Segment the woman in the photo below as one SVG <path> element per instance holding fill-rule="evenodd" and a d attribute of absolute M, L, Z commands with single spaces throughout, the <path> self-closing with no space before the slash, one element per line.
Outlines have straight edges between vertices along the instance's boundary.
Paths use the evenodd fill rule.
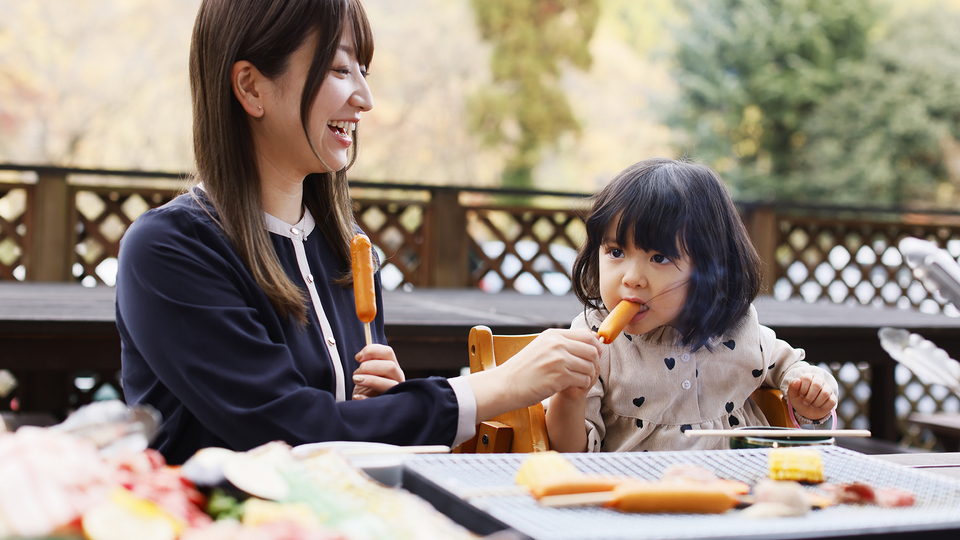
<path fill-rule="evenodd" d="M 169 204 L 144 214 L 129 228 L 121 243 L 117 289 L 117 321 L 122 343 L 123 388 L 128 403 L 150 403 L 164 418 L 155 445 L 171 463 L 182 463 L 200 448 L 217 445 L 242 451 L 275 439 L 297 444 L 329 440 L 374 441 L 397 444 L 458 444 L 473 436 L 476 424 L 497 414 L 535 403 L 569 386 L 589 387 L 596 375 L 600 343 L 589 331 L 547 331 L 507 364 L 491 371 L 453 379 L 434 378 L 405 381 L 402 372 L 384 338 L 379 276 L 376 280 L 378 315 L 373 324 L 375 345 L 364 347 L 364 330 L 356 315 L 350 273 L 348 240 L 356 233 L 344 171 L 356 155 L 357 122 L 374 105 L 365 77 L 374 46 L 365 13 L 357 0 L 204 0 L 198 12 L 191 47 L 190 70 L 198 185 Z"/>

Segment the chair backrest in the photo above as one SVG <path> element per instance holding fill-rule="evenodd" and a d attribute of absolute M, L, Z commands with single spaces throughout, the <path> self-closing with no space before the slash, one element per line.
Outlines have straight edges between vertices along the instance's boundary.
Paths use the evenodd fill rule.
<path fill-rule="evenodd" d="M 540 402 L 532 406 L 507 412 L 479 425 L 477 436 L 453 450 L 460 453 L 520 453 L 544 451 L 549 449 L 544 409 Z M 494 335 L 488 326 L 476 326 L 471 329 L 468 340 L 470 368 L 472 373 L 492 369 L 508 360 L 533 340 L 539 334 L 515 335 Z"/>
<path fill-rule="evenodd" d="M 761 410 L 771 426 L 788 427 L 794 427 L 789 415 L 788 406 L 783 398 L 782 392 L 774 388 L 761 387 L 754 391 L 751 397 Z"/>
<path fill-rule="evenodd" d="M 540 402 L 532 406 L 508 412 L 480 424 L 475 437 L 454 449 L 454 453 L 523 453 L 549 450 L 544 408 Z M 470 369 L 471 373 L 492 369 L 505 362 L 536 338 L 538 334 L 514 335 L 494 335 L 489 327 L 480 325 L 472 328 L 468 340 Z M 759 388 L 751 396 L 764 414 L 771 426 L 793 427 L 780 390 L 770 388 Z"/>

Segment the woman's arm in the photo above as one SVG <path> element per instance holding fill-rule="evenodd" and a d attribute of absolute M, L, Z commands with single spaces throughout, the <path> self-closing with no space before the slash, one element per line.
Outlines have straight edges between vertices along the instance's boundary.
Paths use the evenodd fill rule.
<path fill-rule="evenodd" d="M 499 414 L 523 407 L 528 407 L 570 387 L 588 388 L 596 378 L 601 345 L 595 334 L 585 330 L 568 330 L 548 329 L 508 361 L 491 370 L 471 374 L 467 377 L 477 401 L 477 424 Z"/>
<path fill-rule="evenodd" d="M 428 379 L 407 382 L 374 400 L 336 402 L 333 392 L 334 378 L 330 361 L 320 348 L 326 345 L 315 320 L 303 328 L 279 318 L 234 251 L 216 229 L 190 213 L 165 210 L 141 217 L 122 240 L 117 292 L 117 320 L 123 341 L 124 390 L 128 400 L 148 402 L 162 411 L 165 427 L 158 445 L 174 445 L 217 444 L 243 450 L 277 439 L 293 444 L 330 440 L 363 440 L 402 444 L 451 444 L 456 433 L 458 404 L 454 390 L 444 380 Z M 352 307 L 344 301 L 323 306 L 329 316 L 354 317 Z M 296 355 L 286 343 L 295 341 L 301 349 Z"/>

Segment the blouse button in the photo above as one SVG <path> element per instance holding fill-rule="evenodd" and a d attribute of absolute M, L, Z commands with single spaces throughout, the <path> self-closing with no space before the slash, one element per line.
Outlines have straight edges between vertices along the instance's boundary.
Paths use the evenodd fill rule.
<path fill-rule="evenodd" d="M 290 230 L 293 235 L 295 236 L 299 236 L 300 232 L 297 228 L 293 227 Z"/>
<path fill-rule="evenodd" d="M 681 360 L 684 362 L 689 362 L 690 358 L 690 354 L 689 353 L 685 353 L 681 355 Z"/>
<path fill-rule="evenodd" d="M 691 387 L 692 386 L 690 381 L 688 380 L 684 380 L 681 385 L 684 390 L 689 390 Z"/>
<path fill-rule="evenodd" d="M 313 283 L 314 279 L 313 275 L 312 274 L 308 274 L 306 278 L 306 281 L 309 283 Z"/>
<path fill-rule="evenodd" d="M 326 340 L 329 346 L 331 346 L 331 347 L 336 345 L 336 342 L 334 338 L 332 337 L 328 337 Z"/>

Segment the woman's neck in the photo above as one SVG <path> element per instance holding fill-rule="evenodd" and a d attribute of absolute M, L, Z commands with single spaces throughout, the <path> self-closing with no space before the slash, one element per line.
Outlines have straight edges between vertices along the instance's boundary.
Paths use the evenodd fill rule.
<path fill-rule="evenodd" d="M 288 224 L 297 224 L 303 216 L 303 179 L 295 180 L 278 176 L 264 175 L 261 179 L 261 194 L 264 211 Z"/>

